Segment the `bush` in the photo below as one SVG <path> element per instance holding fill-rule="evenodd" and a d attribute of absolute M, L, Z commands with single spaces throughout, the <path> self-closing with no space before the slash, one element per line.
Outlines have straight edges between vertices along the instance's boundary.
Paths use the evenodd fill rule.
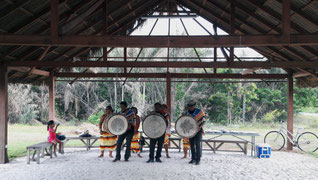
<path fill-rule="evenodd" d="M 103 111 L 99 111 L 96 115 L 94 114 L 90 116 L 89 115 L 88 121 L 89 123 L 94 124 L 98 124 L 100 120 L 101 116 L 105 113 Z"/>
<path fill-rule="evenodd" d="M 269 123 L 274 122 L 280 115 L 281 117 L 282 112 L 281 112 L 276 109 L 277 110 L 275 110 L 271 112 L 266 113 L 263 117 L 261 121 L 264 123 Z"/>

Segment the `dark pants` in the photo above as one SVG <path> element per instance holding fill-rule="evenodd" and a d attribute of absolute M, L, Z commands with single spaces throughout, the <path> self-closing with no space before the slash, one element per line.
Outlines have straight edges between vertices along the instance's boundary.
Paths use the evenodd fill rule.
<path fill-rule="evenodd" d="M 190 138 L 190 144 L 191 148 L 192 160 L 199 161 L 200 161 L 202 150 L 201 144 L 202 138 L 202 128 L 194 137 Z"/>
<path fill-rule="evenodd" d="M 154 156 L 155 146 L 158 141 L 158 148 L 157 146 L 156 156 L 155 158 L 157 159 L 161 157 L 161 154 L 164 141 L 165 137 L 165 134 L 160 137 L 155 139 L 150 139 L 150 150 L 149 159 L 153 159 L 152 160 L 154 159 Z"/>
<path fill-rule="evenodd" d="M 124 155 L 125 160 L 128 160 L 130 156 L 130 154 L 131 142 L 134 134 L 134 130 L 128 130 L 127 132 L 122 135 L 119 136 L 117 141 L 116 154 L 116 159 L 119 160 L 121 159 L 121 149 L 123 141 L 126 139 L 126 146 L 125 157 Z"/>

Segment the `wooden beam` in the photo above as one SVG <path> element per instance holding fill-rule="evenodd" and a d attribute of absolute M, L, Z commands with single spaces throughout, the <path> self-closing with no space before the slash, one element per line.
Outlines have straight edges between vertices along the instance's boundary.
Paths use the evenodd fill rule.
<path fill-rule="evenodd" d="M 49 120 L 55 120 L 55 76 L 52 74 L 50 74 L 49 81 Z"/>
<path fill-rule="evenodd" d="M 47 9 L 43 9 L 45 10 L 41 11 L 42 13 L 36 15 L 36 17 L 32 19 L 33 20 L 27 23 L 29 24 L 24 25 L 24 26 L 17 29 L 15 30 L 17 31 L 10 31 L 13 33 L 23 32 L 23 30 L 30 26 L 30 25 L 35 23 L 38 19 L 44 16 L 46 16 L 50 14 L 50 10 L 49 8 Z M 13 54 L 18 50 L 24 46 L 17 46 L 13 48 L 11 50 L 4 55 L 7 56 L 11 54 Z M 49 30 L 50 26 L 49 24 L 49 26 L 45 26 L 45 27 L 40 29 L 40 30 L 35 32 L 35 33 L 40 34 L 44 33 Z M 72 12 L 75 12 L 81 9 L 84 5 L 85 4 L 87 4 L 87 2 L 83 2 L 85 3 L 82 3 L 72 9 Z M 65 13 L 61 15 L 61 17 L 60 21 L 64 21 L 65 20 L 69 17 L 69 13 Z M 35 48 L 32 50 L 33 52 L 29 52 L 26 54 L 31 54 L 36 51 L 38 49 L 36 48 Z M 60 2 L 59 6 L 62 6 L 64 1 L 65 0 L 60 0 Z"/>
<path fill-rule="evenodd" d="M 268 46 L 277 46 L 288 45 L 292 46 L 305 45 L 318 45 L 318 34 L 302 35 L 290 35 L 290 41 L 286 41 L 284 37 L 280 35 L 229 35 L 207 36 L 193 36 L 189 37 L 181 36 L 140 36 L 92 36 L 76 35 L 62 36 L 57 38 L 55 43 L 50 41 L 50 37 L 43 35 L 22 35 L 6 34 L 4 35 L 0 35 L 0 45 L 14 45 L 47 46 L 66 46 L 89 47 L 101 47 L 105 46 L 112 47 L 166 47 L 185 48 L 198 47 L 196 48 L 217 47 L 231 47 L 235 46 L 239 47 Z"/>
<path fill-rule="evenodd" d="M 272 29 L 279 33 L 280 32 L 276 26 L 273 27 L 267 23 L 263 23 L 265 22 L 264 20 L 260 20 L 260 18 L 256 16 L 254 12 L 249 12 L 248 14 L 252 17 L 256 19 L 261 23 L 262 23 Z M 247 21 L 241 19 L 241 23 L 246 25 L 255 30 L 256 31 L 261 32 L 259 33 L 264 33 L 264 31 L 259 29 L 257 29 L 253 26 L 252 26 L 245 22 Z M 286 46 L 283 46 L 284 49 L 292 53 L 293 54 L 297 54 L 297 55 L 299 58 L 298 53 L 293 52 L 295 51 L 290 51 L 290 47 Z M 299 47 L 303 47 L 301 48 L 308 52 L 308 46 L 307 48 L 303 48 L 307 46 L 297 46 Z M 240 9 L 245 9 L 242 11 L 245 13 L 247 12 L 246 8 L 243 8 L 241 5 L 240 7 Z M 285 40 L 285 41 L 289 41 L 289 37 L 284 36 L 282 35 Z M 276 50 L 276 54 L 277 53 L 281 56 L 285 53 L 281 52 L 277 52 Z M 274 51 L 275 51 L 274 47 L 266 47 Z M 246 34 L 248 33 L 243 30 L 241 30 L 239 31 L 243 33 Z M 317 75 L 312 73 L 312 75 L 316 77 Z M 308 70 L 300 69 L 302 71 L 306 71 Z M 240 4 L 241 3 L 237 3 L 236 5 L 240 5 Z M 224 12 L 227 12 L 225 11 L 227 10 L 223 9 Z M 304 56 L 305 55 L 300 55 L 300 57 Z M 222 9 L 222 8 L 218 6 L 218 8 Z M 290 60 L 288 57 L 286 60 Z M 213 4 L 210 0 L 209 2 Z M 312 54 L 313 54 L 313 52 L 309 52 Z M 273 16 L 272 14 L 269 15 Z M 303 58 L 300 59 L 304 60 Z M 256 50 L 258 49 L 256 48 L 255 48 Z M 309 71 L 308 71 L 309 73 L 311 72 Z M 214 5 L 216 6 L 215 3 Z M 261 6 L 260 3 L 259 5 Z M 274 18 L 276 18 L 275 16 Z M 306 33 L 308 33 L 307 31 Z"/>
<path fill-rule="evenodd" d="M 186 79 L 197 78 L 205 78 L 226 79 L 285 79 L 287 78 L 287 74 L 249 74 L 245 75 L 237 74 L 213 74 L 185 73 L 170 73 L 170 77 L 173 78 L 182 78 Z M 120 78 L 167 78 L 167 73 L 96 73 L 55 73 L 56 78 L 57 77 L 76 77 L 80 78 L 83 77 L 94 78 L 101 77 L 105 78 L 107 77 L 111 78 L 115 77 Z"/>
<path fill-rule="evenodd" d="M 282 34 L 287 40 L 287 42 L 290 38 L 290 33 L 291 29 L 290 24 L 290 0 L 283 0 L 282 3 Z"/>
<path fill-rule="evenodd" d="M 180 17 L 180 21 L 185 31 L 187 36 L 189 36 L 189 34 L 185 25 L 182 19 Z M 202 63 L 202 61 L 198 52 L 196 48 L 193 48 L 194 51 L 200 63 L 201 61 Z M 212 35 L 205 27 L 204 29 L 204 25 L 203 27 L 194 17 L 193 19 L 196 23 L 197 21 L 197 25 L 198 23 L 205 31 L 211 35 Z M 206 69 L 207 68 L 203 68 L 203 70 L 206 72 L 204 73 L 208 73 Z M 211 81 L 211 85 L 213 86 L 213 84 L 211 80 L 209 81 Z M 169 21 L 169 28 L 170 26 L 170 19 Z M 168 56 L 169 54 L 169 47 L 168 49 Z"/>
<path fill-rule="evenodd" d="M 0 68 L 0 164 L 8 163 L 7 145 L 8 141 L 8 136 L 7 138 L 8 132 L 8 86 L 7 69 L 5 66 L 1 65 Z"/>
<path fill-rule="evenodd" d="M 47 54 L 49 49 L 50 49 L 51 46 L 47 46 L 43 53 L 41 55 L 38 59 L 38 61 L 42 61 Z M 34 73 L 35 69 L 35 67 L 32 67 L 28 73 L 29 76 L 31 74 Z"/>
<path fill-rule="evenodd" d="M 306 76 L 312 75 L 312 73 L 307 72 L 303 71 L 299 71 L 301 72 L 293 73 L 293 78 L 305 77 Z M 317 74 L 316 75 L 317 77 Z"/>
<path fill-rule="evenodd" d="M 289 138 L 291 138 L 292 141 L 293 139 L 293 135 L 292 137 L 293 131 L 293 76 L 290 72 L 288 75 L 287 82 L 287 130 L 292 134 L 288 134 Z M 291 141 L 287 141 L 287 150 L 291 150 L 293 149 L 293 145 L 289 142 Z"/>
<path fill-rule="evenodd" d="M 39 75 L 48 77 L 50 73 L 50 72 L 42 70 L 36 69 L 34 67 L 34 69 L 27 67 L 9 67 L 8 70 L 13 70 L 21 72 L 29 73 L 32 70 L 31 74 Z"/>
<path fill-rule="evenodd" d="M 161 62 L 157 61 L 153 62 L 136 62 L 128 61 L 125 63 L 118 61 L 109 61 L 105 62 L 101 61 L 78 61 L 74 62 L 70 61 L 40 61 L 42 62 L 36 61 L 7 61 L 3 64 L 8 67 L 49 67 L 53 68 L 58 67 L 116 67 L 121 68 L 125 67 L 148 68 L 154 68 L 158 67 L 165 68 L 169 67 L 170 68 L 234 68 L 238 69 L 259 68 L 267 69 L 270 68 L 318 68 L 318 62 L 310 61 L 297 61 L 275 62 L 271 62 L 265 61 L 267 62 L 255 61 L 243 61 L 233 62 L 230 66 L 225 62 L 180 62 L 174 61 L 166 62 L 168 61 Z"/>
<path fill-rule="evenodd" d="M 88 16 L 97 10 L 104 2 L 102 1 L 98 1 L 90 7 L 85 11 L 79 15 L 77 16 L 66 24 L 61 28 L 61 34 L 66 34 L 64 33 L 68 32 L 83 21 Z"/>
<path fill-rule="evenodd" d="M 59 0 L 50 0 L 50 19 L 51 17 L 50 22 L 50 36 L 51 34 L 50 40 L 52 43 L 56 43 L 58 39 L 58 25 L 59 21 L 58 12 L 58 8 Z"/>

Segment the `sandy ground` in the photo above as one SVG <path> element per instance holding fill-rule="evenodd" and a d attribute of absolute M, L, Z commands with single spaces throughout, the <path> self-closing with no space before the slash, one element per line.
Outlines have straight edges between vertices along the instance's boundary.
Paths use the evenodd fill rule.
<path fill-rule="evenodd" d="M 256 159 L 242 154 L 230 153 L 220 153 L 204 152 L 200 166 L 187 164 L 189 160 L 180 159 L 183 154 L 176 151 L 171 152 L 172 159 L 162 158 L 163 163 L 156 163 L 148 164 L 144 162 L 147 160 L 148 151 L 142 153 L 143 158 L 138 158 L 134 153 L 128 162 L 122 161 L 118 163 L 113 163 L 109 157 L 97 158 L 100 150 L 96 149 L 90 151 L 80 150 L 73 150 L 67 149 L 66 153 L 50 160 L 48 157 L 41 159 L 41 164 L 39 165 L 32 161 L 30 165 L 26 165 L 26 157 L 19 158 L 8 164 L 0 165 L 0 179 L 8 180 L 15 179 L 19 180 L 30 179 L 56 179 L 54 180 L 65 179 L 75 180 L 84 179 L 143 179 L 147 180 L 164 179 L 318 179 L 318 159 L 304 154 L 283 152 L 273 152 L 271 159 Z"/>

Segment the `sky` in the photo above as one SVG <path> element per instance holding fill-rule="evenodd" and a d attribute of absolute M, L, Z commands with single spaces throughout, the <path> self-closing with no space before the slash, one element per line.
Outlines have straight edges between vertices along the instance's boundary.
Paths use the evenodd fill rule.
<path fill-rule="evenodd" d="M 208 36 L 209 35 L 203 28 L 198 25 L 193 18 L 182 18 L 183 21 L 188 32 L 190 36 L 193 35 L 204 35 Z M 170 23 L 170 33 L 172 36 L 181 35 L 185 35 L 185 31 L 181 23 L 180 18 L 171 18 Z M 151 35 L 157 36 L 164 35 L 168 35 L 168 19 L 159 19 Z M 131 34 L 132 36 L 137 35 L 148 35 L 156 20 L 157 19 L 147 19 L 146 23 L 141 27 L 137 29 Z M 239 57 L 243 56 L 246 57 L 263 57 L 262 55 L 250 48 L 246 48 L 238 47 L 239 48 L 235 48 L 235 54 Z M 213 25 L 213 24 L 201 17 L 197 16 L 195 19 L 203 25 L 210 33 L 214 34 Z M 221 29 L 218 28 L 218 35 L 229 35 Z M 218 56 L 224 57 L 223 56 L 222 52 L 221 52 L 218 47 Z"/>

